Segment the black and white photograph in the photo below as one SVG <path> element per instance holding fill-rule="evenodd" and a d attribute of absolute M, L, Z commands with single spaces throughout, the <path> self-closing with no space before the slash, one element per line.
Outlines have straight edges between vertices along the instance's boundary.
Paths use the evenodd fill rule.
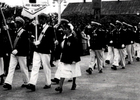
<path fill-rule="evenodd" d="M 0 0 L 0 100 L 140 100 L 140 0 Z"/>

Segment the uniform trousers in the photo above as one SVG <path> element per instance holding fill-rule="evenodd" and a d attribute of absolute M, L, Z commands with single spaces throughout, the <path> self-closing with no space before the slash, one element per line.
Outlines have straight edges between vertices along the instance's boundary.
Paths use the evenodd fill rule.
<path fill-rule="evenodd" d="M 135 57 L 135 51 L 134 44 L 131 44 L 131 47 L 132 57 Z"/>
<path fill-rule="evenodd" d="M 89 69 L 90 67 L 93 71 L 95 69 L 92 67 L 96 66 L 94 65 L 97 64 L 97 61 L 95 53 L 93 50 L 90 50 L 90 56 Z"/>
<path fill-rule="evenodd" d="M 136 57 L 139 57 L 140 59 L 140 43 L 135 43 L 134 46 L 134 48 L 137 53 Z"/>
<path fill-rule="evenodd" d="M 4 74 L 4 64 L 3 57 L 0 57 L 0 76 Z"/>
<path fill-rule="evenodd" d="M 50 54 L 44 54 L 36 52 L 34 52 L 33 59 L 33 65 L 31 74 L 29 84 L 31 84 L 36 85 L 39 73 L 39 70 L 42 64 L 44 72 L 45 76 L 45 85 L 51 85 L 51 73 L 50 58 Z"/>
<path fill-rule="evenodd" d="M 114 47 L 108 46 L 108 51 L 106 55 L 105 60 L 109 60 L 111 64 L 113 62 L 114 54 Z"/>
<path fill-rule="evenodd" d="M 124 68 L 125 66 L 125 55 L 126 57 L 125 53 L 125 49 L 120 49 L 114 48 L 114 56 L 113 65 L 118 66 L 119 66 L 120 61 L 122 65 Z"/>
<path fill-rule="evenodd" d="M 104 51 L 102 50 L 91 50 L 90 54 L 91 56 L 91 58 L 89 66 L 91 69 L 91 66 L 93 70 L 93 67 L 97 61 L 98 70 L 99 70 L 103 69 L 104 59 Z"/>
<path fill-rule="evenodd" d="M 56 78 L 60 80 L 60 75 L 61 71 L 60 64 L 61 63 L 60 60 L 57 60 L 56 63 L 57 70 L 56 70 L 54 78 Z"/>
<path fill-rule="evenodd" d="M 19 63 L 22 74 L 24 84 L 27 84 L 29 81 L 29 74 L 27 66 L 27 57 L 21 56 L 16 56 L 12 54 L 11 54 L 10 58 L 10 62 L 9 67 L 8 74 L 5 80 L 5 83 L 7 83 L 11 85 L 12 83 L 15 70 L 16 67 L 18 63 Z"/>
<path fill-rule="evenodd" d="M 128 44 L 130 45 L 126 45 L 126 49 L 128 56 L 128 61 L 133 62 L 132 53 L 133 55 L 132 50 L 132 44 Z"/>

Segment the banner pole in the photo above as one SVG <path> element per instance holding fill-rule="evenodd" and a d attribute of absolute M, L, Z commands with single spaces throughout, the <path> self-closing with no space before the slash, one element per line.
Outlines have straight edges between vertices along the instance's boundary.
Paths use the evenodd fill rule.
<path fill-rule="evenodd" d="M 9 40 L 11 48 L 12 50 L 13 48 L 12 42 L 8 29 L 6 29 L 6 30 Z M 7 27 L 6 20 L 3 12 L 1 7 L 0 6 L 0 11 L 2 15 L 5 27 L 6 26 Z"/>

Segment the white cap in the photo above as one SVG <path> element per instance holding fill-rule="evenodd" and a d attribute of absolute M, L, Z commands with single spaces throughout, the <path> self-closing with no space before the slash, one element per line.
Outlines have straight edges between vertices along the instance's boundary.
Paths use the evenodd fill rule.
<path fill-rule="evenodd" d="M 93 21 L 91 21 L 91 24 L 102 25 L 100 23 Z"/>
<path fill-rule="evenodd" d="M 133 27 L 133 26 L 125 22 L 122 22 L 124 26 L 125 25 L 129 27 Z"/>

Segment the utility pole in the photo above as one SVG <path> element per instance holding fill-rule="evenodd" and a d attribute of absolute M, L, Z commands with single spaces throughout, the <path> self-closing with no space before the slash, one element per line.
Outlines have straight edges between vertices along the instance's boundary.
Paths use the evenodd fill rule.
<path fill-rule="evenodd" d="M 61 19 L 61 3 L 64 1 L 65 4 L 66 2 L 66 0 L 55 0 L 52 2 L 55 3 L 55 1 L 58 3 L 58 23 L 60 23 Z"/>
<path fill-rule="evenodd" d="M 101 0 L 92 0 L 93 7 L 94 11 L 94 19 L 97 21 L 101 20 L 100 19 L 101 11 Z"/>

